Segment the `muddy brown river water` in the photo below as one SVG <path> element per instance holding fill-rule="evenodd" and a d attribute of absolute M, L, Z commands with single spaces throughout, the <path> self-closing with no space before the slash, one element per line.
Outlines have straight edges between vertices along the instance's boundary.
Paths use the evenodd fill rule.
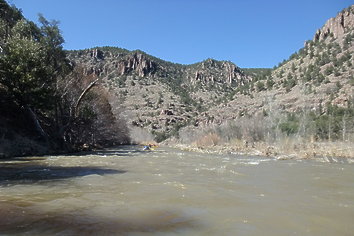
<path fill-rule="evenodd" d="M 142 152 L 139 146 L 128 146 L 78 155 L 54 156 L 21 158 L 0 161 L 0 235 L 7 235 L 354 235 L 354 164 L 349 161 L 329 163 L 324 160 L 283 160 L 246 156 L 205 154 L 188 152 L 167 148 L 160 148 L 151 152 Z"/>

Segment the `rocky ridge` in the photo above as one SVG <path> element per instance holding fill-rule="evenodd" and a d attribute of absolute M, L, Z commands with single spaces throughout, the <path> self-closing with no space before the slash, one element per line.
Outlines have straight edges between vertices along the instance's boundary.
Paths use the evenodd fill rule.
<path fill-rule="evenodd" d="M 344 10 L 341 12 L 335 17 L 329 19 L 322 28 L 317 31 L 312 41 L 325 40 L 328 36 L 332 35 L 332 37 L 337 38 L 343 38 L 347 32 L 348 32 L 354 28 L 354 12 L 353 7 L 349 7 L 349 8 Z"/>

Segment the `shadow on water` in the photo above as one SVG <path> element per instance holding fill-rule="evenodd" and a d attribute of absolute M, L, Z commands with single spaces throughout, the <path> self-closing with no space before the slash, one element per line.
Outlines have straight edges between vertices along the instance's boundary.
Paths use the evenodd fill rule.
<path fill-rule="evenodd" d="M 130 156 L 142 154 L 146 153 L 148 152 L 143 150 L 143 146 L 139 145 L 126 145 L 124 146 L 120 146 L 109 148 L 99 150 L 91 151 L 85 151 L 76 153 L 66 154 L 63 156 L 87 156 L 91 155 L 104 156 Z"/>
<path fill-rule="evenodd" d="M 19 183 L 24 184 L 29 184 L 45 180 L 61 180 L 76 177 L 91 175 L 95 174 L 97 175 L 118 174 L 127 173 L 123 170 L 110 169 L 106 168 L 85 166 L 83 167 L 77 167 L 49 166 L 37 164 L 28 163 L 22 164 L 24 163 L 10 163 L 12 164 L 0 165 L 0 186 Z"/>
<path fill-rule="evenodd" d="M 96 175 L 119 174 L 127 173 L 125 170 L 119 170 L 102 167 L 96 167 L 84 166 L 80 167 L 74 166 L 75 167 L 51 166 L 46 165 L 41 161 L 45 161 L 48 157 L 16 157 L 18 158 L 4 159 L 0 159 L 0 186 L 15 184 L 20 183 L 29 184 L 44 180 L 60 180 L 77 177 L 96 174 Z M 129 146 L 123 146 L 100 150 L 68 154 L 59 156 L 71 157 L 88 156 L 98 156 L 96 158 L 116 156 L 131 156 L 145 153 L 140 146 L 134 145 Z"/>
<path fill-rule="evenodd" d="M 109 216 L 98 216 L 89 212 L 85 212 L 85 216 L 78 214 L 72 214 L 72 212 L 50 213 L 39 210 L 17 208 L 12 205 L 7 205 L 0 204 L 0 229 L 0 234 L 53 235 L 126 235 L 132 233 L 147 233 L 151 234 L 159 232 L 183 232 L 201 227 L 201 223 L 195 219 L 173 210 L 156 210 L 133 216 L 115 215 L 109 214 Z"/>

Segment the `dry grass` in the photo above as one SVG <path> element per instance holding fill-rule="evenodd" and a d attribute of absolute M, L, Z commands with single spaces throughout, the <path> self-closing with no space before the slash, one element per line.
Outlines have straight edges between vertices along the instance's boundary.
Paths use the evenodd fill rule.
<path fill-rule="evenodd" d="M 217 134 L 213 133 L 210 133 L 198 139 L 194 144 L 198 147 L 206 147 L 213 146 L 218 145 L 221 139 Z"/>
<path fill-rule="evenodd" d="M 278 159 L 307 159 L 328 157 L 345 158 L 354 158 L 354 142 L 313 142 L 303 139 L 296 139 L 286 138 L 274 143 L 260 142 L 249 142 L 238 139 L 231 140 L 230 142 L 220 144 L 220 138 L 214 134 L 209 134 L 190 145 L 176 145 L 177 148 L 180 148 L 185 150 L 220 154 L 225 153 L 231 153 L 245 155 L 254 155 L 274 157 Z"/>
<path fill-rule="evenodd" d="M 237 150 L 248 152 L 258 152 L 265 156 L 281 156 L 287 158 L 291 158 L 291 157 L 304 159 L 308 158 L 325 157 L 354 158 L 354 142 L 312 142 L 308 140 L 303 139 L 285 138 L 274 143 L 256 142 L 246 146 L 240 141 L 233 143 L 237 145 L 236 151 Z"/>

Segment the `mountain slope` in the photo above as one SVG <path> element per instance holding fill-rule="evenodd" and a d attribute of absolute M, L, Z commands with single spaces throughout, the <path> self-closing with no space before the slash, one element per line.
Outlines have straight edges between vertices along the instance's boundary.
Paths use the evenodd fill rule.
<path fill-rule="evenodd" d="M 255 114 L 265 111 L 275 110 L 287 112 L 293 112 L 305 110 L 318 110 L 325 107 L 326 103 L 343 107 L 348 107 L 349 103 L 353 101 L 354 69 L 353 53 L 354 49 L 354 7 L 352 6 L 339 13 L 335 18 L 330 19 L 323 27 L 316 32 L 314 39 L 306 42 L 304 47 L 292 55 L 271 72 L 263 72 L 263 76 L 258 74 L 249 86 L 248 90 L 243 94 L 238 93 L 233 98 L 226 106 L 233 109 L 227 112 L 231 114 L 226 118 L 232 118 L 232 114 L 238 113 L 246 109 L 249 114 Z M 218 107 L 210 111 L 214 114 L 220 114 Z"/>
<path fill-rule="evenodd" d="M 176 135 L 179 128 L 191 124 L 196 125 L 196 118 L 202 112 L 217 104 L 221 103 L 223 98 L 240 87 L 250 82 L 251 78 L 242 72 L 237 66 L 230 62 L 210 59 L 191 65 L 184 65 L 167 62 L 140 51 L 128 51 L 123 49 L 107 47 L 68 52 L 69 59 L 85 67 L 87 74 L 93 73 L 100 77 L 102 82 L 110 91 L 116 95 L 117 100 L 112 102 L 124 107 L 124 114 L 133 126 L 144 128 L 152 132 L 160 141 L 172 135 Z"/>
<path fill-rule="evenodd" d="M 123 49 L 107 47 L 68 52 L 69 58 L 76 63 L 85 66 L 87 74 L 94 73 L 100 77 L 102 82 L 117 98 L 113 103 L 124 108 L 123 113 L 133 126 L 143 128 L 154 134 L 158 141 L 171 136 L 178 136 L 180 128 L 199 130 L 215 125 L 219 125 L 229 122 L 234 122 L 241 118 L 246 119 L 271 116 L 280 124 L 286 114 L 292 113 L 299 114 L 312 112 L 315 119 L 322 119 L 332 106 L 349 110 L 353 102 L 354 86 L 353 74 L 354 70 L 353 52 L 354 48 L 354 7 L 351 6 L 326 22 L 324 26 L 315 33 L 313 40 L 306 41 L 304 47 L 273 69 L 247 69 L 243 70 L 230 62 L 208 59 L 202 62 L 191 65 L 183 65 L 167 62 L 140 51 L 130 51 Z"/>

